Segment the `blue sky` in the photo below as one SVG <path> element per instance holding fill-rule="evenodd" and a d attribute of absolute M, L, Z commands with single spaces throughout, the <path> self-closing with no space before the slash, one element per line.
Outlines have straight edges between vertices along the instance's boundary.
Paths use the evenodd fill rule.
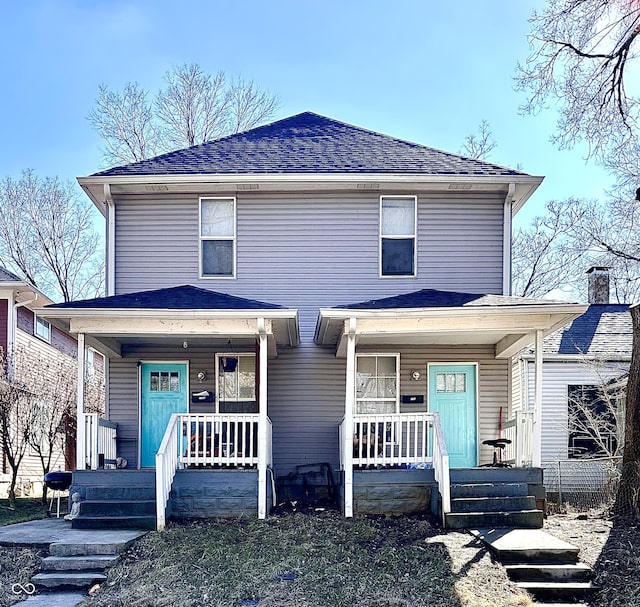
<path fill-rule="evenodd" d="M 279 95 L 281 102 L 278 118 L 309 110 L 380 132 L 458 153 L 467 135 L 474 132 L 482 119 L 488 120 L 498 145 L 489 160 L 547 177 L 527 206 L 521 222 L 542 211 L 546 200 L 574 196 L 598 198 L 610 183 L 606 173 L 584 160 L 585 148 L 559 152 L 549 141 L 556 119 L 553 109 L 536 118 L 517 114 L 524 95 L 514 92 L 513 79 L 516 64 L 528 56 L 528 19 L 534 8 L 542 9 L 544 0 L 404 0 L 240 1 L 212 0 L 31 0 L 24 2 L 3 2 L 0 26 L 0 65 L 3 83 L 0 98 L 0 177 L 18 176 L 23 169 L 32 168 L 37 174 L 72 179 L 101 169 L 100 140 L 87 121 L 101 83 L 117 91 L 131 80 L 156 93 L 166 71 L 175 65 L 196 62 L 208 71 L 252 79 L 262 88 Z"/>

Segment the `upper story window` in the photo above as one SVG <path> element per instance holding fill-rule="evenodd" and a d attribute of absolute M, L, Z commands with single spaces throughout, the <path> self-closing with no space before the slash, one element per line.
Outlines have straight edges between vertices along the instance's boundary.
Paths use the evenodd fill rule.
<path fill-rule="evenodd" d="M 233 278 L 235 274 L 236 205 L 236 199 L 231 197 L 223 198 L 200 198 L 200 275 L 204 278 L 217 278 L 224 277 Z"/>
<path fill-rule="evenodd" d="M 416 222 L 417 205 L 415 196 L 381 196 L 380 201 L 380 270 L 381 276 L 416 276 Z"/>
<path fill-rule="evenodd" d="M 37 316 L 35 318 L 35 325 L 34 329 L 35 335 L 47 342 L 50 343 L 51 339 L 51 327 L 49 322 Z"/>

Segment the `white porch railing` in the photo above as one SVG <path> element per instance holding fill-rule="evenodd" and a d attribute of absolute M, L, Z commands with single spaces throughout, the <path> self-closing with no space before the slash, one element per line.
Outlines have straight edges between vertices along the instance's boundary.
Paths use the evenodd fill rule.
<path fill-rule="evenodd" d="M 245 467 L 258 465 L 258 432 L 259 414 L 173 414 L 171 418 L 160 447 L 156 455 L 156 483 L 157 529 L 163 530 L 166 522 L 166 509 L 176 469 L 186 467 Z M 267 465 L 271 465 L 272 454 L 271 439 L 271 421 L 267 417 Z"/>
<path fill-rule="evenodd" d="M 449 465 L 447 452 L 438 413 L 413 413 L 404 414 L 353 415 L 353 430 L 349 433 L 353 438 L 353 466 L 398 466 L 434 468 L 435 477 L 442 497 L 443 514 L 450 511 Z M 344 470 L 346 458 L 342 447 L 346 430 L 343 420 L 340 426 L 341 463 Z"/>
<path fill-rule="evenodd" d="M 507 421 L 503 426 L 503 438 L 509 439 L 511 443 L 506 445 L 504 455 L 505 461 L 518 467 L 527 466 L 531 466 L 533 459 L 533 448 L 534 438 L 533 434 L 534 414 L 532 411 L 515 411 L 515 417 Z"/>
<path fill-rule="evenodd" d="M 97 413 L 90 414 L 84 413 L 83 418 L 85 419 L 79 423 L 84 423 L 84 443 L 85 465 L 85 469 L 97 469 L 104 466 L 111 466 L 115 465 L 116 455 L 116 445 L 117 423 L 100 418 Z"/>

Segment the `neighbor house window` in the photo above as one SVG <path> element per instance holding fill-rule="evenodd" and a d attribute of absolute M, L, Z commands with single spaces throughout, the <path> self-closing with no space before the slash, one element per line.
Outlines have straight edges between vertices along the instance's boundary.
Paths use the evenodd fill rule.
<path fill-rule="evenodd" d="M 416 272 L 416 211 L 417 205 L 415 196 L 381 196 L 380 201 L 380 272 L 382 276 L 414 276 Z"/>
<path fill-rule="evenodd" d="M 35 321 L 35 335 L 47 342 L 51 342 L 51 328 L 49 322 L 41 318 L 36 316 Z"/>
<path fill-rule="evenodd" d="M 235 198 L 200 198 L 200 261 L 202 277 L 235 277 L 236 203 Z"/>
<path fill-rule="evenodd" d="M 619 390 L 615 386 L 587 385 L 568 385 L 568 420 L 569 424 L 568 454 L 570 458 L 598 457 L 606 457 L 616 455 L 618 443 L 618 418 L 623 415 L 624 403 L 624 390 Z"/>
<path fill-rule="evenodd" d="M 399 412 L 399 354 L 362 354 L 356 356 L 356 414 L 382 414 Z"/>

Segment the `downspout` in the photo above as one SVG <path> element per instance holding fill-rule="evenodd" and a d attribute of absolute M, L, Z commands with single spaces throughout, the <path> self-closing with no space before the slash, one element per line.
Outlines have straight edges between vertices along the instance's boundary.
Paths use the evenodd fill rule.
<path fill-rule="evenodd" d="M 503 233 L 503 295 L 511 295 L 511 279 L 512 231 L 512 206 L 516 187 L 514 183 L 509 183 L 508 190 L 504 204 Z"/>
<path fill-rule="evenodd" d="M 107 206 L 106 246 L 106 296 L 110 296 L 115 295 L 115 206 L 111 193 L 110 184 L 104 183 L 104 192 L 105 202 Z"/>

